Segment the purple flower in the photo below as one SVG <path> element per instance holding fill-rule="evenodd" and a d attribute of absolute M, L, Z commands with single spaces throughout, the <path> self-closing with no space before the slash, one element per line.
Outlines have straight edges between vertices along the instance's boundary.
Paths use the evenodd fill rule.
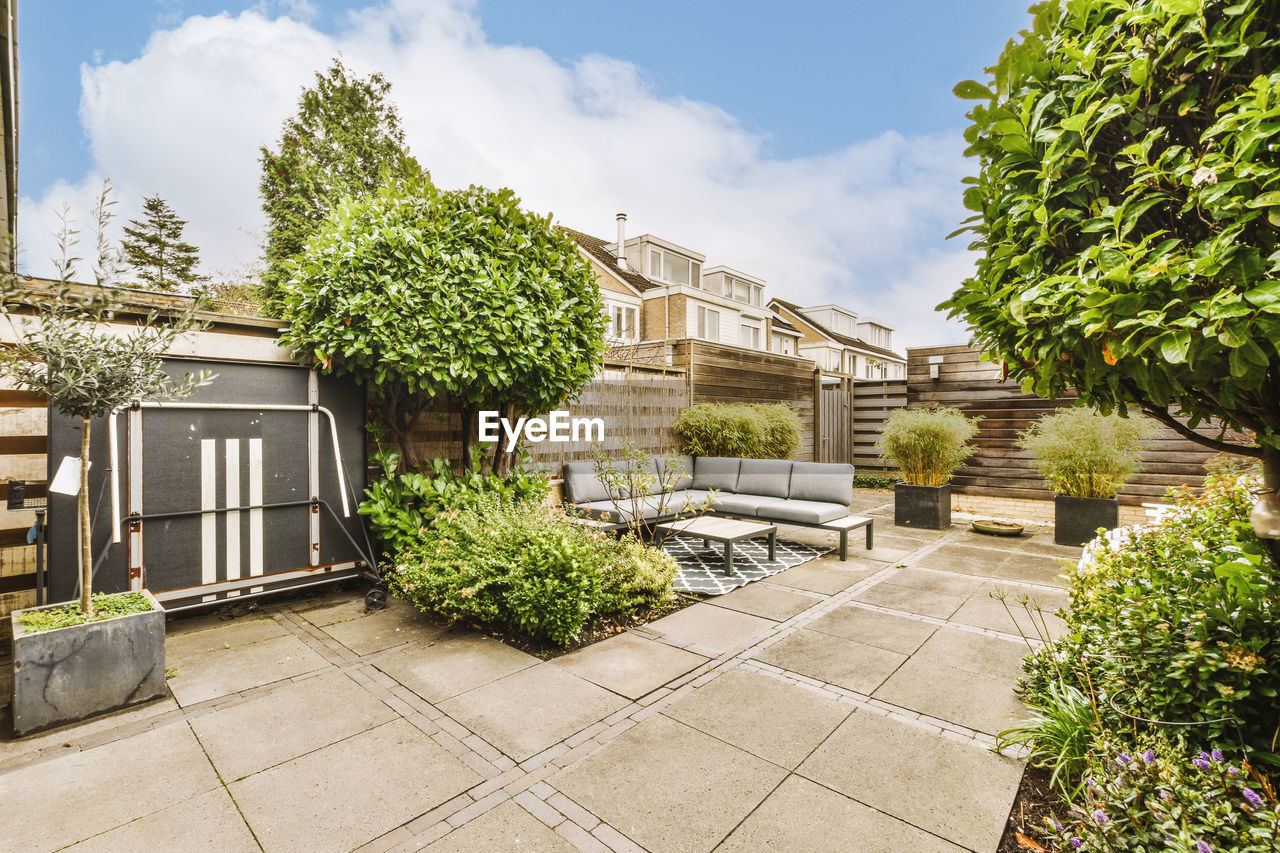
<path fill-rule="evenodd" d="M 1098 808 L 1093 814 L 1094 821 L 1100 825 L 1104 825 L 1108 822 L 1108 818 L 1102 809 Z"/>
<path fill-rule="evenodd" d="M 1192 760 L 1192 764 L 1199 769 L 1204 770 L 1210 769 L 1210 765 L 1208 761 L 1198 757 Z"/>
<path fill-rule="evenodd" d="M 1222 762 L 1224 759 L 1223 753 L 1218 749 L 1216 748 L 1211 751 L 1211 757 L 1214 762 Z"/>
<path fill-rule="evenodd" d="M 1228 774 L 1233 777 L 1238 776 L 1239 771 L 1233 766 L 1229 766 L 1227 769 Z"/>
<path fill-rule="evenodd" d="M 1124 753 L 1119 753 L 1116 759 L 1123 765 L 1127 766 L 1132 760 L 1130 756 Z"/>
<path fill-rule="evenodd" d="M 1213 853 L 1213 849 L 1208 843 L 1203 840 L 1199 840 L 1196 845 L 1197 853 Z"/>
<path fill-rule="evenodd" d="M 1143 760 L 1146 764 L 1153 764 L 1156 759 L 1156 755 L 1153 750 L 1148 749 L 1142 756 Z"/>
<path fill-rule="evenodd" d="M 1160 798 L 1165 801 L 1172 799 L 1172 794 L 1169 790 L 1165 789 L 1160 791 Z"/>
<path fill-rule="evenodd" d="M 1097 785 L 1095 781 L 1091 776 L 1086 781 L 1088 786 L 1092 789 L 1096 789 Z"/>
<path fill-rule="evenodd" d="M 1054 819 L 1053 821 L 1053 825 L 1056 831 L 1061 832 L 1064 828 L 1062 824 L 1058 820 Z"/>
<path fill-rule="evenodd" d="M 1075 849 L 1079 849 L 1082 847 L 1082 843 L 1081 839 L 1077 838 L 1072 838 L 1070 842 L 1072 847 Z"/>
<path fill-rule="evenodd" d="M 1243 797 L 1254 807 L 1259 807 L 1263 804 L 1263 800 L 1261 796 L 1250 788 L 1244 788 L 1242 792 Z"/>

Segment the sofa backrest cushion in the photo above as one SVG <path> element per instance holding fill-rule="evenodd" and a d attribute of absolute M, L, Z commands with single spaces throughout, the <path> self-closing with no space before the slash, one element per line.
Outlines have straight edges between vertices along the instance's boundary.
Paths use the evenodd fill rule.
<path fill-rule="evenodd" d="M 665 456 L 656 458 L 662 476 L 652 493 L 656 493 L 661 490 L 662 480 L 666 478 L 667 474 L 666 470 L 669 462 L 678 461 L 684 472 L 684 476 L 667 485 L 670 491 L 684 491 L 693 488 L 694 461 L 691 455 L 674 455 L 670 457 Z"/>
<path fill-rule="evenodd" d="M 603 483 L 597 478 L 593 461 L 577 461 L 564 464 L 562 473 L 565 502 L 576 504 L 584 504 L 608 499 L 609 495 Z"/>
<path fill-rule="evenodd" d="M 783 498 L 787 498 L 789 494 L 790 480 L 794 463 L 789 460 L 772 460 L 742 459 L 740 467 L 736 493 Z"/>
<path fill-rule="evenodd" d="M 693 489 L 704 490 L 714 489 L 727 492 L 736 492 L 741 459 L 737 458 L 717 457 L 696 457 L 694 464 Z"/>
<path fill-rule="evenodd" d="M 661 490 L 658 463 L 653 457 L 647 457 L 638 464 L 639 471 L 635 476 L 636 485 L 642 487 L 644 496 Z M 621 462 L 614 460 L 612 464 L 613 468 L 617 473 L 618 487 L 610 490 L 614 499 L 627 500 L 631 498 L 630 487 L 632 480 L 630 472 L 633 468 L 633 462 Z M 644 481 L 649 481 L 648 486 Z"/>
<path fill-rule="evenodd" d="M 851 503 L 853 494 L 854 466 L 841 463 L 828 463 L 794 462 L 791 474 L 789 499 L 815 501 L 847 505 Z"/>

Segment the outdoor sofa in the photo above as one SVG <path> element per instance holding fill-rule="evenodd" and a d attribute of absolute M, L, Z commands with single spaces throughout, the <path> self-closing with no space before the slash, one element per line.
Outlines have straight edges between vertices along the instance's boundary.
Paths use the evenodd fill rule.
<path fill-rule="evenodd" d="M 720 457 L 693 457 L 685 455 L 682 459 L 685 475 L 675 482 L 664 500 L 662 490 L 665 458 L 652 458 L 645 464 L 655 484 L 651 492 L 635 502 L 630 495 L 615 495 L 615 501 L 595 471 L 594 462 L 566 462 L 563 471 L 564 503 L 604 523 L 621 527 L 631 521 L 637 502 L 642 522 L 657 524 L 679 517 L 686 507 L 700 507 L 711 497 L 708 513 L 775 524 L 788 524 L 840 532 L 840 559 L 846 559 L 848 530 L 865 527 L 867 549 L 874 547 L 872 519 L 850 515 L 849 507 L 853 496 L 854 466 L 847 464 L 801 462 Z"/>

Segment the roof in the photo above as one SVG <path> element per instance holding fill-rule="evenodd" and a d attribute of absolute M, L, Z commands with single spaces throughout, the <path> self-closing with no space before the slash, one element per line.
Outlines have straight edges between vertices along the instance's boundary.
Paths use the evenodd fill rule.
<path fill-rule="evenodd" d="M 775 313 L 771 320 L 775 328 L 779 327 L 788 330 L 794 331 L 798 334 L 799 330 L 795 325 Z"/>
<path fill-rule="evenodd" d="M 575 240 L 587 253 L 613 274 L 640 292 L 660 287 L 629 267 L 624 270 L 617 265 L 617 258 L 609 248 L 613 244 L 593 236 L 562 226 L 562 230 Z"/>
<path fill-rule="evenodd" d="M 804 313 L 803 309 L 796 305 L 774 297 L 769 304 L 779 306 L 793 315 L 798 317 L 821 334 L 833 341 L 848 346 L 887 356 L 898 360 L 905 361 L 903 356 L 891 350 L 871 344 L 863 340 L 830 330 Z"/>

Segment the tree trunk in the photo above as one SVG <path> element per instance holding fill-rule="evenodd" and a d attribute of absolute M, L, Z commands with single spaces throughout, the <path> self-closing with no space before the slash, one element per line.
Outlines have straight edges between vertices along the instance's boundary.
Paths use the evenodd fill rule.
<path fill-rule="evenodd" d="M 460 413 L 462 437 L 462 451 L 461 468 L 465 471 L 472 470 L 472 464 L 471 454 L 473 433 L 472 432 L 472 421 L 477 408 L 473 405 L 465 404 L 460 407 Z"/>
<path fill-rule="evenodd" d="M 78 502 L 81 536 L 80 563 L 81 588 L 80 605 L 82 613 L 88 616 L 93 615 L 92 598 L 92 552 L 88 465 L 90 448 L 91 422 L 90 418 L 84 418 L 80 455 L 81 471 Z"/>

